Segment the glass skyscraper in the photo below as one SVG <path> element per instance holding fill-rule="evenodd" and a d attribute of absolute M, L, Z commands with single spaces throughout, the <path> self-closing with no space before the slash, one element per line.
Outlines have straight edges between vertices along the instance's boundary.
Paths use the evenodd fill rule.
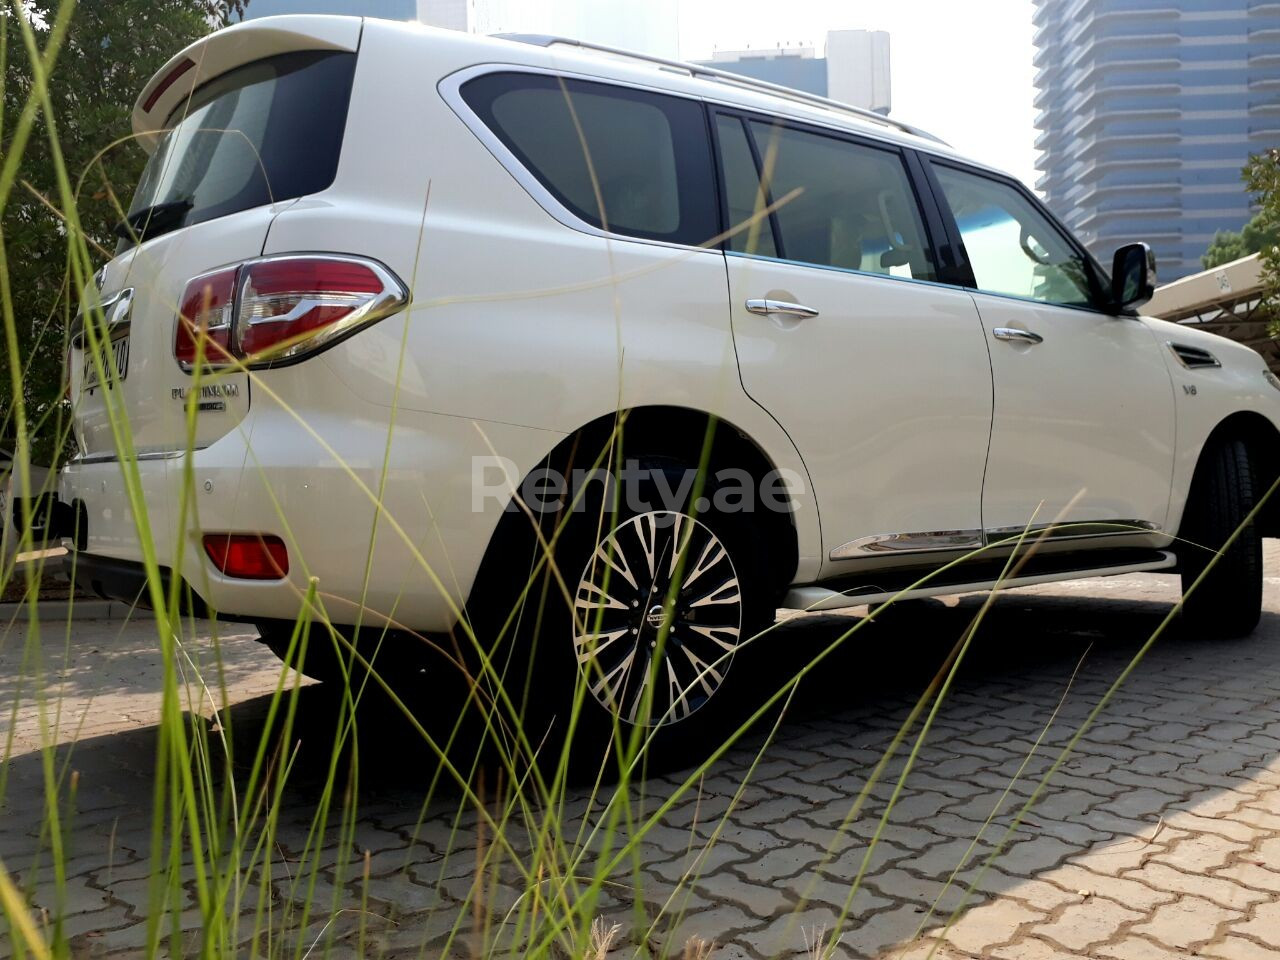
<path fill-rule="evenodd" d="M 1239 230 L 1252 214 L 1240 173 L 1249 155 L 1280 145 L 1280 3 L 1261 0 L 1035 0 L 1035 23 L 1039 191 L 1107 266 L 1115 246 L 1142 239 L 1154 247 L 1162 283 L 1201 269 L 1200 258 L 1217 229 Z"/>

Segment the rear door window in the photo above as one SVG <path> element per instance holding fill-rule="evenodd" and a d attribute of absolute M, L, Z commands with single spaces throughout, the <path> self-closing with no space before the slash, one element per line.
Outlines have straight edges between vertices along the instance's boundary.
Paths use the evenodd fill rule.
<path fill-rule="evenodd" d="M 629 88 L 539 74 L 495 73 L 471 80 L 462 87 L 462 96 L 477 115 L 552 196 L 577 217 L 598 228 L 637 237 L 695 245 L 709 243 L 718 232 L 710 149 L 703 107 L 694 101 Z"/>
<path fill-rule="evenodd" d="M 764 191 L 744 122 L 740 118 L 721 114 L 717 116 L 716 123 L 722 178 L 728 216 L 726 244 L 731 251 L 773 257 L 777 255 L 772 226 Z"/>
<path fill-rule="evenodd" d="M 167 129 L 145 167 L 129 209 L 130 216 L 164 205 L 178 205 L 178 214 L 163 217 L 163 229 L 174 229 L 275 202 L 319 192 L 331 185 L 336 174 L 350 97 L 356 54 L 347 52 L 295 52 L 260 60 L 232 70 L 199 87 L 169 118 Z M 161 232 L 160 219 L 146 230 L 148 238 Z"/>
<path fill-rule="evenodd" d="M 821 133 L 753 119 L 748 123 L 760 160 L 765 198 L 776 207 L 778 256 L 792 261 L 919 280 L 936 280 L 936 271 L 921 214 L 900 152 Z M 729 198 L 731 217 L 745 206 L 745 195 L 739 187 L 740 199 Z M 729 173 L 725 170 L 727 188 L 733 189 Z"/>

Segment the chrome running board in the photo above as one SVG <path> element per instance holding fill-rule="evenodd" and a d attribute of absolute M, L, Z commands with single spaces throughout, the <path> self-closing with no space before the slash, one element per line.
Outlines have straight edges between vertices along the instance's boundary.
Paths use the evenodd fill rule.
<path fill-rule="evenodd" d="M 966 582 L 939 582 L 912 589 L 892 590 L 869 584 L 841 591 L 820 585 L 795 586 L 786 594 L 781 607 L 809 611 L 838 609 L 885 602 L 991 590 L 997 584 L 990 580 L 974 580 Z M 1003 589 L 1069 580 L 1172 569 L 1178 564 L 1172 551 L 1152 551 L 1150 559 L 1139 559 L 1113 565 L 1035 573 L 1009 578 L 1000 582 L 999 588 Z M 914 580 L 922 579 L 928 572 L 923 570 L 914 574 Z"/>

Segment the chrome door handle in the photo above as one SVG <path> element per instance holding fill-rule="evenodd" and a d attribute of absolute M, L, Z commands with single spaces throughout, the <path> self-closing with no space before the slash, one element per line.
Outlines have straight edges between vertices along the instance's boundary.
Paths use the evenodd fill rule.
<path fill-rule="evenodd" d="M 1033 332 L 1017 328 L 997 327 L 993 329 L 993 336 L 999 340 L 1019 342 L 1029 344 L 1039 344 L 1043 342 L 1043 337 Z"/>
<path fill-rule="evenodd" d="M 762 316 L 777 315 L 799 318 L 812 318 L 819 316 L 819 311 L 804 305 L 790 302 L 765 299 L 748 299 L 745 304 L 748 312 Z"/>

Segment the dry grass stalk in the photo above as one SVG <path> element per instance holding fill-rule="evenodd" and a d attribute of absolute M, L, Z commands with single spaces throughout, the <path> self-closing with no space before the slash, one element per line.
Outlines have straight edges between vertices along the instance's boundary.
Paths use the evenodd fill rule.
<path fill-rule="evenodd" d="M 622 928 L 621 923 L 616 922 L 606 927 L 604 917 L 596 917 L 592 922 L 590 930 L 590 950 L 589 957 L 593 960 L 603 960 L 612 948 L 616 939 Z"/>

